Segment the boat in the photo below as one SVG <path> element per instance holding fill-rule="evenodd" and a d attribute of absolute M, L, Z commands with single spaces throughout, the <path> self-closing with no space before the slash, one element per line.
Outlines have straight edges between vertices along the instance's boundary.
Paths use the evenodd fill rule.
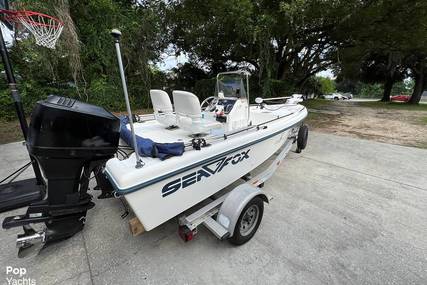
<path fill-rule="evenodd" d="M 135 167 L 135 153 L 126 159 L 112 158 L 106 163 L 105 172 L 117 195 L 122 195 L 147 231 L 151 230 L 209 197 L 252 171 L 279 150 L 289 138 L 295 137 L 307 114 L 306 108 L 298 103 L 301 98 L 274 98 L 286 102 L 282 104 L 268 104 L 271 100 L 251 105 L 249 101 L 248 78 L 250 74 L 246 71 L 239 70 L 217 74 L 216 94 L 200 104 L 197 95 L 184 91 L 173 91 L 174 109 L 167 93 L 160 90 L 151 90 L 151 96 L 155 111 L 169 106 L 160 118 L 157 113 L 135 122 L 133 127 L 136 135 L 161 143 L 175 143 L 180 142 L 185 145 L 185 151 L 179 156 L 173 156 L 164 160 L 154 157 L 143 157 L 144 167 Z"/>
<path fill-rule="evenodd" d="M 135 115 L 131 111 L 120 50 L 120 31 L 112 30 L 128 115 L 120 119 L 102 107 L 89 104 L 74 99 L 51 95 L 46 99 L 38 102 L 32 113 L 30 125 L 26 123 L 22 106 L 13 76 L 8 77 L 30 160 L 28 164 L 10 175 L 11 180 L 0 185 L 0 213 L 28 205 L 25 214 L 6 217 L 1 226 L 6 229 L 22 226 L 23 232 L 17 237 L 18 256 L 23 257 L 38 251 L 53 243 L 69 238 L 83 229 L 86 222 L 86 213 L 95 206 L 92 195 L 88 193 L 90 176 L 95 177 L 97 185 L 93 190 L 102 190 L 97 199 L 116 198 L 126 201 L 135 216 L 130 222 L 136 230 L 133 234 L 151 230 L 174 217 L 179 216 L 179 234 L 186 241 L 191 240 L 199 225 L 203 224 L 220 239 L 227 239 L 238 245 L 249 241 L 255 233 L 262 219 L 264 203 L 268 203 L 270 199 L 261 189 L 263 185 L 272 175 L 296 142 L 296 152 L 301 152 L 307 144 L 308 128 L 303 123 L 308 111 L 301 103 L 302 95 L 273 98 L 256 98 L 254 103 L 250 105 L 249 82 L 249 71 L 239 70 L 218 74 L 214 95 L 202 101 L 194 94 L 188 91 L 176 90 L 172 91 L 173 105 L 168 94 L 163 90 L 150 90 L 150 96 L 153 107 L 153 114 Z M 34 170 L 35 178 L 12 182 L 22 170 L 31 165 Z M 46 226 L 37 231 L 32 225 L 42 223 Z M 7 49 L 1 49 L 3 58 L 8 58 Z M 7 65 L 8 75 L 12 75 L 11 67 Z M 256 170 L 267 163 L 266 167 L 261 171 Z"/>

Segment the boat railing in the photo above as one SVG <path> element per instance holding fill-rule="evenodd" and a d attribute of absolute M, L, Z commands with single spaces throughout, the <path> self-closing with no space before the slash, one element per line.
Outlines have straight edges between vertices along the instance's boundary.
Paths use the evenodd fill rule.
<path fill-rule="evenodd" d="M 270 123 L 284 118 L 292 115 L 296 112 L 293 112 L 282 116 L 278 116 L 275 118 L 261 123 L 256 125 L 252 125 L 244 128 L 233 131 L 234 132 L 224 133 L 223 135 L 215 136 L 210 136 L 204 137 L 204 138 L 208 144 L 211 143 L 225 140 L 232 136 L 234 136 L 243 132 L 254 130 L 259 131 L 257 130 L 265 129 L 266 125 Z M 185 147 L 192 147 L 192 142 L 190 142 L 185 144 Z M 304 109 L 303 108 L 298 111 L 298 113 L 303 111 Z"/>

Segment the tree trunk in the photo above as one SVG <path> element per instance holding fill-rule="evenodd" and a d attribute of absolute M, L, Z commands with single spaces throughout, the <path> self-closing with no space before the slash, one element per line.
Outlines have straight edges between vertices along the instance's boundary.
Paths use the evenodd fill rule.
<path fill-rule="evenodd" d="M 383 96 L 381 100 L 383 102 L 389 102 L 390 100 L 390 96 L 391 92 L 394 82 L 392 77 L 387 77 L 385 82 L 384 85 L 384 89 Z"/>
<path fill-rule="evenodd" d="M 417 104 L 420 102 L 421 98 L 422 95 L 427 86 L 427 72 L 425 72 L 424 66 L 421 66 L 419 70 L 413 70 L 415 83 L 412 95 L 409 101 L 407 102 L 410 104 Z"/>
<path fill-rule="evenodd" d="M 277 68 L 277 72 L 275 78 L 278 80 L 283 80 L 285 76 L 284 73 L 285 75 L 285 63 L 283 62 L 277 61 L 276 63 L 278 67 Z"/>

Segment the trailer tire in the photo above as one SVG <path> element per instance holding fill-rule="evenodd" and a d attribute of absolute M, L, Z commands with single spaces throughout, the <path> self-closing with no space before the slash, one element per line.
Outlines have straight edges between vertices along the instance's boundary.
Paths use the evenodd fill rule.
<path fill-rule="evenodd" d="M 302 125 L 299 130 L 298 133 L 297 143 L 297 147 L 296 152 L 299 153 L 306 148 L 307 143 L 308 139 L 308 128 L 306 125 Z"/>
<path fill-rule="evenodd" d="M 228 240 L 233 244 L 237 245 L 241 245 L 249 241 L 255 234 L 261 222 L 263 214 L 264 206 L 264 202 L 262 198 L 258 196 L 256 196 L 246 204 L 241 213 L 237 221 L 234 231 L 233 236 Z"/>

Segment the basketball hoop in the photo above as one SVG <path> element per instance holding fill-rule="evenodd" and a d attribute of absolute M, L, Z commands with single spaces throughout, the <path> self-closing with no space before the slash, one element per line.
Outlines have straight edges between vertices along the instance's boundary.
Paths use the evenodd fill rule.
<path fill-rule="evenodd" d="M 10 10 L 0 9 L 0 13 L 4 14 L 4 19 L 10 22 L 19 23 L 25 27 L 35 38 L 37 46 L 38 45 L 53 49 L 55 48 L 56 43 L 60 36 L 62 32 L 64 26 L 63 22 L 56 18 L 45 14 L 32 11 L 23 10 L 15 11 Z"/>

